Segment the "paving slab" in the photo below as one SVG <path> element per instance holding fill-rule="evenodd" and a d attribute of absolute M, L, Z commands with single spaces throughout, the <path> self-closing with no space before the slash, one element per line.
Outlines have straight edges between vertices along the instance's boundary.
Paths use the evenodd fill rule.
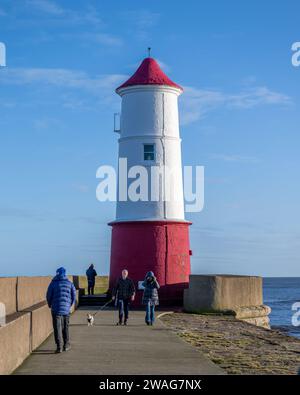
<path fill-rule="evenodd" d="M 32 353 L 14 373 L 18 375 L 27 375 L 36 374 L 40 375 L 49 374 L 61 375 L 65 374 L 122 375 L 136 374 L 141 375 L 178 375 L 189 375 L 226 374 L 218 367 L 192 346 L 184 341 L 168 328 L 158 319 L 153 327 L 145 325 L 144 312 L 140 311 L 131 312 L 128 326 L 116 326 L 117 312 L 113 310 L 99 312 L 95 317 L 95 324 L 91 327 L 87 327 L 86 316 L 87 312 L 96 312 L 97 308 L 79 308 L 71 317 L 70 332 L 72 349 L 68 352 L 64 352 L 60 354 L 54 354 L 55 347 L 53 334 L 36 350 Z"/>

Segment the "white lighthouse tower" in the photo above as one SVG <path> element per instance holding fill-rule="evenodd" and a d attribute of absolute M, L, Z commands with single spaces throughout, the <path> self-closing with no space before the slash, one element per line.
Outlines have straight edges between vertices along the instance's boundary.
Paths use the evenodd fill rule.
<path fill-rule="evenodd" d="M 112 288 L 123 268 L 128 269 L 130 277 L 137 282 L 143 280 L 147 271 L 153 271 L 161 286 L 160 296 L 162 304 L 181 304 L 184 289 L 188 284 L 190 271 L 189 222 L 184 219 L 184 206 L 181 157 L 181 142 L 179 128 L 178 105 L 178 96 L 183 92 L 182 88 L 167 77 L 153 58 L 149 57 L 144 59 L 134 75 L 115 90 L 122 98 L 119 146 L 119 185 L 116 215 L 116 220 L 110 223 L 112 227 L 111 262 L 110 273 L 110 288 Z M 131 199 L 128 195 L 127 178 L 138 176 L 148 176 L 148 183 L 137 199 Z M 144 167 L 142 173 L 137 166 Z"/>

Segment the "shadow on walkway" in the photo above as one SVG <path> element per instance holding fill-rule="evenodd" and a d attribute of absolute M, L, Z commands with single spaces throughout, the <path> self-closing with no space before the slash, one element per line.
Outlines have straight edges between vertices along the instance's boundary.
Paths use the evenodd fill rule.
<path fill-rule="evenodd" d="M 55 354 L 55 351 L 53 350 L 38 350 L 40 349 L 33 351 L 32 354 L 44 355 Z"/>
<path fill-rule="evenodd" d="M 36 374 L 57 375 L 75 374 L 90 375 L 173 375 L 225 374 L 225 372 L 208 359 L 194 347 L 184 341 L 158 319 L 153 327 L 145 324 L 144 311 L 131 311 L 128 326 L 116 326 L 116 316 L 115 311 L 104 311 L 95 317 L 95 326 L 88 327 L 86 321 L 86 311 L 80 308 L 71 316 L 70 329 L 71 350 L 58 355 L 54 353 L 55 347 L 54 338 L 52 334 L 37 350 L 32 353 L 13 374 L 20 375 L 32 375 Z"/>

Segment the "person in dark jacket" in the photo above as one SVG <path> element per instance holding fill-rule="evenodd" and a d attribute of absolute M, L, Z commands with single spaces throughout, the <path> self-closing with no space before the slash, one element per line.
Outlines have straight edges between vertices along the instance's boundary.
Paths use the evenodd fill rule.
<path fill-rule="evenodd" d="M 129 314 L 129 307 L 130 301 L 133 301 L 135 297 L 135 288 L 134 284 L 132 280 L 128 278 L 128 272 L 125 268 L 122 272 L 122 277 L 118 279 L 117 283 L 113 291 L 112 300 L 117 299 L 119 311 L 119 321 L 116 325 L 122 325 L 123 321 L 124 316 L 124 325 L 127 325 Z"/>
<path fill-rule="evenodd" d="M 69 332 L 69 322 L 70 310 L 76 299 L 76 290 L 73 283 L 67 278 L 65 269 L 62 267 L 56 270 L 56 276 L 52 280 L 48 288 L 46 297 L 49 308 L 51 308 L 53 325 L 55 341 L 57 346 L 56 353 L 62 353 L 62 345 L 64 351 L 68 351 L 70 349 Z"/>
<path fill-rule="evenodd" d="M 147 325 L 152 325 L 155 321 L 155 306 L 159 304 L 158 290 L 160 287 L 159 283 L 158 283 L 154 274 L 151 270 L 146 275 L 145 279 L 142 285 L 144 288 L 142 303 L 147 306 L 146 307 L 146 314 L 145 321 Z"/>
<path fill-rule="evenodd" d="M 86 272 L 87 279 L 88 283 L 88 295 L 94 295 L 95 279 L 97 275 L 97 273 L 95 269 L 93 264 L 91 264 Z"/>

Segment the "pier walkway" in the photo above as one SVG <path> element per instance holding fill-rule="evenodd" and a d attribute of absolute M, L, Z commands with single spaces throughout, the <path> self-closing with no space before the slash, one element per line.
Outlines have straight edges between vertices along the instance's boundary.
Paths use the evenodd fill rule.
<path fill-rule="evenodd" d="M 54 354 L 55 346 L 52 334 L 37 350 L 35 350 L 14 373 L 18 375 L 43 374 L 80 374 L 113 375 L 145 374 L 150 375 L 160 374 L 167 375 L 189 375 L 224 374 L 224 372 L 193 347 L 185 342 L 168 328 L 158 319 L 153 327 L 145 325 L 143 311 L 131 311 L 128 326 L 116 326 L 117 312 L 112 310 L 99 312 L 95 318 L 95 323 L 93 327 L 88 327 L 86 321 L 86 312 L 95 312 L 97 308 L 85 306 L 80 308 L 71 316 L 70 327 L 71 343 L 72 349 L 68 352 L 64 352 L 60 354 Z"/>

